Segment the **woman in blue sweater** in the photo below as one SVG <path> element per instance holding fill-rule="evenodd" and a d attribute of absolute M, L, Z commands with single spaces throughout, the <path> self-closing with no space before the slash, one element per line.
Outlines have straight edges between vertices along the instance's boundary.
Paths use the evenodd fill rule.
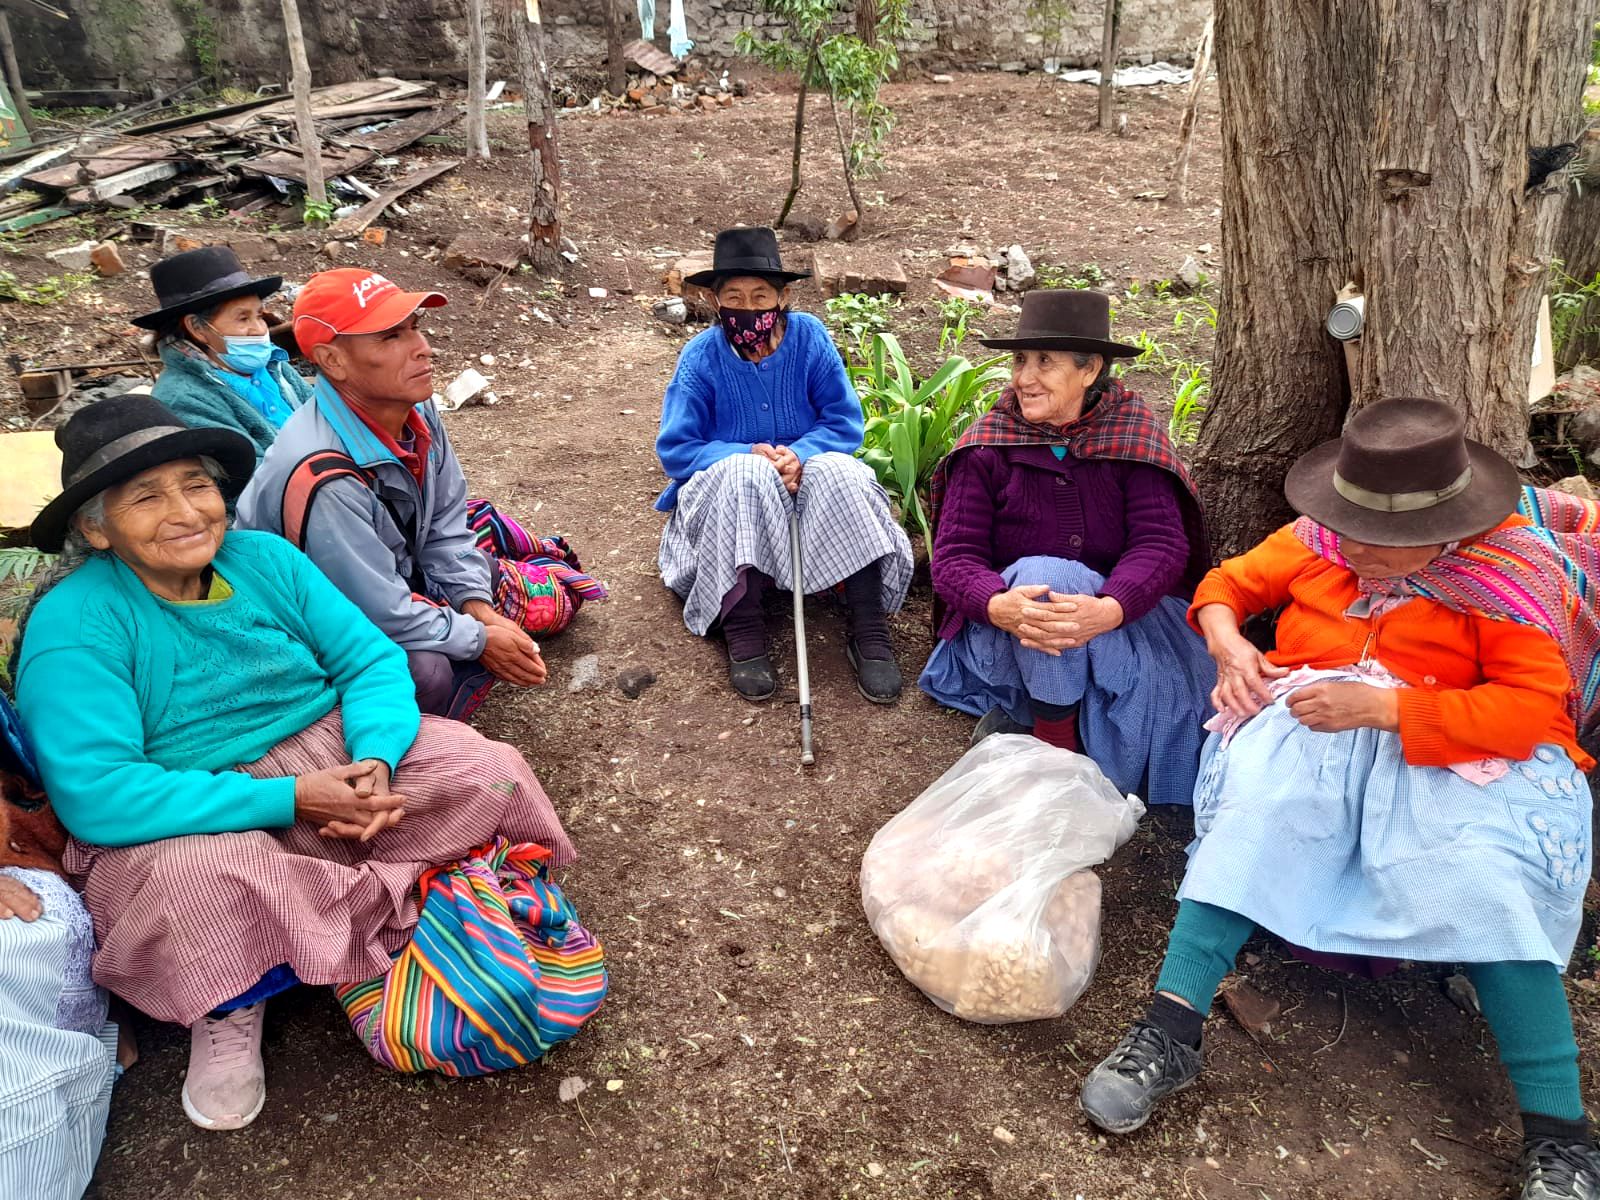
<path fill-rule="evenodd" d="M 244 436 L 220 428 L 188 428 L 150 396 L 129 396 L 87 406 L 60 428 L 64 490 L 34 520 L 33 544 L 61 556 L 26 613 L 14 670 L 18 708 L 34 744 L 40 775 L 69 838 L 62 864 L 82 890 L 97 933 L 94 979 L 153 1017 L 191 1027 L 191 1052 L 182 1101 L 189 1118 L 205 1129 L 237 1129 L 255 1119 L 266 1098 L 260 1046 L 264 1000 L 296 983 L 337 985 L 382 975 L 418 920 L 414 885 L 428 867 L 450 862 L 499 836 L 547 846 L 556 865 L 574 854 L 549 801 L 520 755 L 457 722 L 419 716 L 405 655 L 288 542 L 269 534 L 226 531 L 226 506 L 252 474 L 255 453 Z"/>
<path fill-rule="evenodd" d="M 720 629 L 728 650 L 732 686 L 749 701 L 767 700 L 777 688 L 762 608 L 770 589 L 793 590 L 789 517 L 798 517 L 806 575 L 797 585 L 813 595 L 843 585 L 848 627 L 847 653 L 863 696 L 877 703 L 893 703 L 902 685 L 885 618 L 902 604 L 912 573 L 911 547 L 871 469 L 853 457 L 863 441 L 863 413 L 839 355 L 820 320 L 789 308 L 790 283 L 809 275 L 784 269 L 772 229 L 740 227 L 718 234 L 712 268 L 684 281 L 714 291 L 721 320 L 686 345 L 665 395 L 656 452 L 671 482 L 655 506 L 671 514 L 662 536 L 658 562 L 665 583 L 684 600 L 684 623 L 698 636 Z"/>

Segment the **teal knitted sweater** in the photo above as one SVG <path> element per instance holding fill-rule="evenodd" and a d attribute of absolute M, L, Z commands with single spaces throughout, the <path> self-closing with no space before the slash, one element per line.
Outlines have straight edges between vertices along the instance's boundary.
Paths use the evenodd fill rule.
<path fill-rule="evenodd" d="M 34 743 L 47 794 L 66 829 L 84 842 L 121 847 L 175 836 L 286 827 L 294 822 L 294 778 L 255 779 L 236 770 L 340 706 L 350 761 L 376 757 L 394 767 L 413 743 L 420 721 L 405 653 L 384 635 L 293 546 L 272 534 L 231 532 L 216 556 L 213 567 L 233 591 L 226 599 L 175 605 L 153 595 L 120 559 L 98 554 L 43 597 L 28 622 L 16 679 L 18 709 Z"/>

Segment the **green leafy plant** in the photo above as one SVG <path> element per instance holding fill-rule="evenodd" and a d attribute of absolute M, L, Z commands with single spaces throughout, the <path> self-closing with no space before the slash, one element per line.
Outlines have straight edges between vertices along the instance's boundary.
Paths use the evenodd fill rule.
<path fill-rule="evenodd" d="M 735 40 L 736 49 L 774 70 L 796 74 L 800 81 L 794 128 L 790 188 L 774 225 L 783 226 L 801 187 L 801 154 L 808 93 L 814 87 L 827 95 L 838 142 L 845 184 L 859 224 L 865 217 L 865 207 L 859 195 L 856 181 L 880 167 L 886 141 L 894 123 L 894 112 L 881 100 L 881 87 L 899 67 L 898 43 L 907 31 L 909 0 L 877 0 L 876 21 L 869 29 L 838 27 L 855 9 L 851 0 L 761 0 L 760 7 L 779 23 L 764 30 L 777 35 L 758 38 L 750 29 L 741 30 Z"/>
<path fill-rule="evenodd" d="M 1139 349 L 1140 353 L 1131 365 L 1133 370 L 1167 369 L 1172 363 L 1177 349 L 1169 343 L 1162 342 L 1146 331 L 1139 331 L 1133 337 L 1131 344 Z"/>
<path fill-rule="evenodd" d="M 1218 311 L 1216 307 L 1203 299 L 1196 299 L 1192 305 L 1180 307 L 1173 314 L 1172 327 L 1175 334 L 1181 334 L 1186 326 L 1207 325 L 1214 331 L 1217 326 Z"/>
<path fill-rule="evenodd" d="M 1205 411 L 1210 385 L 1210 369 L 1208 364 L 1201 362 L 1179 362 L 1172 375 L 1174 403 L 1169 428 L 1173 441 L 1180 443 L 1192 443 L 1198 435 L 1200 420 Z"/>
<path fill-rule="evenodd" d="M 331 201 L 325 202 L 318 202 L 307 199 L 303 206 L 302 223 L 308 225 L 317 224 L 326 225 L 332 221 L 335 206 Z"/>
<path fill-rule="evenodd" d="M 900 301 L 891 294 L 842 293 L 825 301 L 826 320 L 837 344 L 848 359 L 864 360 L 869 356 L 872 336 L 889 330 L 893 312 L 899 308 Z"/>
<path fill-rule="evenodd" d="M 60 276 L 50 277 L 32 285 L 22 282 L 10 271 L 0 270 L 0 301 L 13 301 L 40 306 L 54 304 L 92 285 L 96 276 L 88 272 L 69 272 Z"/>
<path fill-rule="evenodd" d="M 0 548 L 0 620 L 14 621 L 20 618 L 32 591 L 35 577 L 49 567 L 54 560 L 54 556 L 30 547 Z M 0 684 L 9 692 L 11 685 L 8 669 L 10 655 L 10 645 L 4 637 L 0 637 Z"/>
<path fill-rule="evenodd" d="M 941 327 L 938 344 L 938 352 L 942 354 L 956 354 L 969 335 L 984 337 L 984 330 L 972 326 L 972 321 L 987 314 L 984 307 L 963 297 L 956 296 L 940 301 L 938 305 L 941 321 Z"/>
<path fill-rule="evenodd" d="M 1553 265 L 1550 298 L 1551 314 L 1551 330 L 1554 354 L 1558 367 L 1566 368 L 1595 354 L 1600 336 L 1600 272 L 1588 281 L 1581 281 L 1567 274 L 1560 262 Z"/>
<path fill-rule="evenodd" d="M 1085 263 L 1075 270 L 1066 267 L 1048 264 L 1037 264 L 1036 269 L 1039 286 L 1043 288 L 1084 290 L 1099 286 L 1106 281 L 1105 273 L 1096 263 Z"/>
<path fill-rule="evenodd" d="M 891 333 L 874 334 L 866 362 L 851 366 L 850 375 L 861 400 L 866 427 L 863 448 L 857 453 L 871 468 L 897 505 L 903 525 L 921 533 L 927 545 L 932 541 L 928 489 L 935 466 L 948 454 L 961 434 L 991 407 L 1010 374 L 1003 355 L 976 364 L 961 355 L 950 355 L 930 376 L 918 381 L 900 344 Z"/>

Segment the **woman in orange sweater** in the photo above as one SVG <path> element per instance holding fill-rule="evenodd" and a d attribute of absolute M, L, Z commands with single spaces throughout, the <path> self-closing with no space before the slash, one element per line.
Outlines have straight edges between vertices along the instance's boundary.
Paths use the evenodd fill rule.
<path fill-rule="evenodd" d="M 1587 681 L 1600 627 L 1573 597 L 1560 536 L 1515 513 L 1521 491 L 1512 465 L 1464 436 L 1461 414 L 1436 400 L 1390 400 L 1358 412 L 1342 439 L 1311 451 L 1290 470 L 1285 493 L 1303 518 L 1209 573 L 1189 613 L 1218 666 L 1217 708 L 1195 795 L 1196 835 L 1156 996 L 1147 1013 L 1084 1082 L 1080 1104 L 1093 1123 L 1114 1134 L 1141 1128 L 1160 1099 L 1193 1083 L 1202 1066 L 1201 1030 L 1217 987 L 1257 924 L 1314 952 L 1465 963 L 1519 1098 L 1525 1133 L 1523 1200 L 1600 1197 L 1600 1154 L 1593 1148 L 1579 1090 L 1577 1051 L 1561 978 L 1578 935 L 1590 865 L 1590 798 L 1582 773 L 1595 764 L 1578 746 L 1575 721 L 1592 689 L 1574 689 L 1574 665 Z M 1245 618 L 1282 607 L 1275 650 L 1264 656 L 1239 631 Z"/>

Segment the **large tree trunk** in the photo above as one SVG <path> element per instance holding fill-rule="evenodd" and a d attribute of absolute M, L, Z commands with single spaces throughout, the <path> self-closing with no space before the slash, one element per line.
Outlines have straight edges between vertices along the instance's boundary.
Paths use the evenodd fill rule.
<path fill-rule="evenodd" d="M 627 89 L 627 67 L 623 51 L 622 21 L 617 10 L 617 0 L 600 0 L 603 12 L 607 47 L 608 77 L 608 90 L 613 97 L 622 97 Z"/>
<path fill-rule="evenodd" d="M 1543 190 L 1524 196 L 1528 148 L 1572 139 L 1594 5 L 1522 0 L 1475 0 L 1439 7 L 1427 0 L 1218 0 L 1216 33 L 1224 148 L 1224 268 L 1211 406 L 1202 425 L 1195 459 L 1220 554 L 1243 550 L 1289 515 L 1280 491 L 1285 470 L 1303 451 L 1338 433 L 1351 406 L 1397 395 L 1428 395 L 1463 406 L 1473 435 L 1515 455 L 1523 448 L 1534 319 L 1559 201 Z M 1362 287 L 1368 302 L 1354 386 L 1347 380 L 1343 351 L 1322 326 L 1339 287 L 1352 280 Z"/>
<path fill-rule="evenodd" d="M 540 17 L 538 0 L 509 0 L 526 113 L 530 153 L 530 198 L 529 259 L 537 271 L 552 272 L 561 269 L 560 176 L 555 108 L 552 102 L 544 25 Z"/>
<path fill-rule="evenodd" d="M 281 0 L 288 50 L 292 72 L 291 85 L 294 104 L 296 130 L 305 171 L 307 201 L 320 206 L 327 205 L 327 195 L 320 155 L 320 146 L 312 114 L 310 71 L 305 42 L 296 0 Z"/>
<path fill-rule="evenodd" d="M 487 61 L 484 0 L 467 0 L 466 15 L 468 30 L 468 84 L 466 126 L 468 155 L 487 161 L 490 156 L 486 127 L 486 115 Z"/>
<path fill-rule="evenodd" d="M 1114 75 L 1117 58 L 1121 11 L 1121 0 L 1104 0 L 1103 34 L 1100 67 L 1098 126 L 1101 131 L 1110 131 L 1114 126 L 1115 106 Z"/>
<path fill-rule="evenodd" d="M 30 137 L 36 133 L 35 119 L 27 97 L 16 57 L 14 43 L 7 15 L 4 10 L 0 10 L 0 59 L 3 63 L 7 85 L 12 94 L 14 106 L 23 127 Z"/>
<path fill-rule="evenodd" d="M 870 46 L 877 45 L 877 28 L 879 20 L 879 0 L 857 0 L 855 15 L 856 35 L 861 41 Z"/>

